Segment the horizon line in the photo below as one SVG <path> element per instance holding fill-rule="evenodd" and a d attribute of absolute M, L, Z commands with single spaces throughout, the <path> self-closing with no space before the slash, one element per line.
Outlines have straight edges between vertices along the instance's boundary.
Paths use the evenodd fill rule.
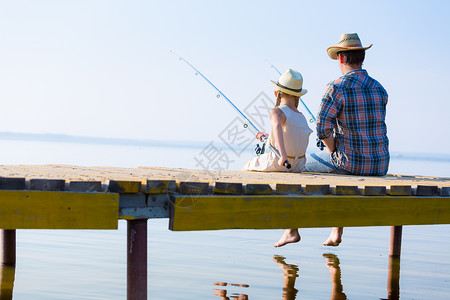
<path fill-rule="evenodd" d="M 172 147 L 181 146 L 187 148 L 204 148 L 207 143 L 211 143 L 211 141 L 201 141 L 165 140 L 147 139 L 125 138 L 102 137 L 82 136 L 65 134 L 51 133 L 34 133 L 0 132 L 0 140 L 16 140 L 29 141 L 48 142 L 71 143 L 98 144 L 121 145 L 136 146 L 159 147 Z M 450 154 L 446 153 L 435 153 L 413 152 L 406 153 L 404 152 L 397 152 L 390 152 L 391 158 L 395 157 L 397 159 L 416 159 L 438 161 L 450 161 Z M 215 141 L 214 142 L 226 147 L 226 143 Z"/>

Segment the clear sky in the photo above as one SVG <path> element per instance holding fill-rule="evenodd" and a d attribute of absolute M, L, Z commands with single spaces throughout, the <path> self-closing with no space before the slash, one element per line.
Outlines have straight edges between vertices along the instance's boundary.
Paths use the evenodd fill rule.
<path fill-rule="evenodd" d="M 61 134 L 141 139 L 214 141 L 236 116 L 232 108 L 216 96 L 216 92 L 173 55 L 170 50 L 177 52 L 197 67 L 239 107 L 244 108 L 262 92 L 272 97 L 273 89 L 269 81 L 278 77 L 267 60 L 283 71 L 291 67 L 303 73 L 305 87 L 309 92 L 302 98 L 316 115 L 324 88 L 328 82 L 340 76 L 339 67 L 326 54 L 327 47 L 337 44 L 340 33 L 357 31 L 364 45 L 375 44 L 367 52 L 364 66 L 372 76 L 383 84 L 389 93 L 387 124 L 392 151 L 450 153 L 449 125 L 450 47 L 450 2 L 446 1 L 217 1 L 116 1 L 108 0 L 46 1 L 0 0 L 0 131 Z"/>

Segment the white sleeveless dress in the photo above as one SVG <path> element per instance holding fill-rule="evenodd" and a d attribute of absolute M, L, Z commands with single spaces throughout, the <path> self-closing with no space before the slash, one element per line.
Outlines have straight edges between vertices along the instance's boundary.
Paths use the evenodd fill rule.
<path fill-rule="evenodd" d="M 243 166 L 242 170 L 272 172 L 276 171 L 285 172 L 294 172 L 298 173 L 303 171 L 306 161 L 305 155 L 309 140 L 309 136 L 313 132 L 309 127 L 303 114 L 292 111 L 287 105 L 278 107 L 282 110 L 286 117 L 286 122 L 282 128 L 285 148 L 289 161 L 291 165 L 291 169 L 284 168 L 278 165 L 278 157 L 269 148 L 266 144 L 266 153 L 253 158 Z M 276 149 L 280 149 L 273 139 L 273 133 L 272 130 L 266 143 L 271 143 Z"/>

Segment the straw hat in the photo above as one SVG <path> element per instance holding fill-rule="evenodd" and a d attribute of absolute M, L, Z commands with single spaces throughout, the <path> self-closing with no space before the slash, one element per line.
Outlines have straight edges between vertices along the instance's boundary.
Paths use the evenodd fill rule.
<path fill-rule="evenodd" d="M 337 59 L 337 52 L 343 51 L 360 50 L 366 50 L 370 48 L 373 44 L 368 45 L 370 46 L 363 47 L 359 37 L 356 33 L 351 33 L 349 34 L 342 34 L 339 39 L 338 46 L 333 46 L 328 48 L 327 51 L 329 57 L 335 60 Z"/>
<path fill-rule="evenodd" d="M 302 89 L 303 79 L 302 75 L 298 72 L 289 68 L 286 72 L 281 75 L 277 82 L 271 81 L 274 85 L 276 89 L 283 92 L 294 96 L 301 97 L 307 93 L 307 89 Z"/>

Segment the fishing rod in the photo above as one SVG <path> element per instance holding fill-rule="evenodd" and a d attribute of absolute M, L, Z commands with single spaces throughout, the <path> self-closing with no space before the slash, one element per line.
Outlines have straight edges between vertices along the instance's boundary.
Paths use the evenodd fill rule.
<path fill-rule="evenodd" d="M 307 106 L 299 96 L 299 99 L 302 104 L 309 114 L 310 116 L 310 120 L 308 120 L 312 123 L 316 123 L 316 119 Z M 316 146 L 319 147 L 321 151 L 324 150 L 325 146 L 321 140 L 319 139 L 317 139 L 317 141 Z M 271 66 L 271 68 L 275 69 L 276 72 L 281 76 L 282 74 L 273 64 L 268 61 L 268 62 Z"/>
<path fill-rule="evenodd" d="M 235 106 L 233 102 L 219 89 L 195 67 L 185 59 L 181 56 L 172 51 L 170 51 L 180 59 L 178 60 L 185 62 L 189 66 L 196 72 L 195 75 L 199 75 L 215 89 L 218 93 L 217 98 L 223 97 L 238 113 L 245 121 L 244 128 L 249 128 L 253 131 L 255 135 L 261 132 L 247 117 L 237 106 Z M 281 156 L 277 149 L 275 149 L 269 142 L 268 145 L 269 149 L 273 151 L 278 158 L 281 158 Z M 291 169 L 291 164 L 286 160 L 283 164 L 287 169 Z M 267 136 L 261 135 L 261 141 L 265 144 L 267 140 Z"/>

